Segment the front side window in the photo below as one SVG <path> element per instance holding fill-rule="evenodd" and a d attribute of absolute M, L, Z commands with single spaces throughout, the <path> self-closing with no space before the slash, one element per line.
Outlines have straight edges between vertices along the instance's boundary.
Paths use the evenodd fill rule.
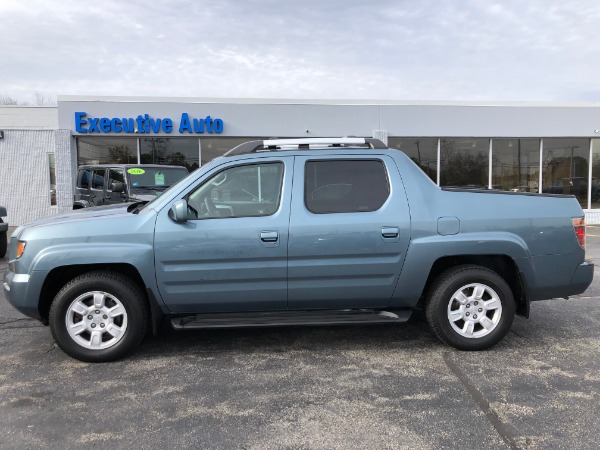
<path fill-rule="evenodd" d="M 279 206 L 283 177 L 283 162 L 255 164 L 232 167 L 224 170 L 216 174 L 189 195 L 187 196 L 189 219 L 206 219 L 230 217 L 247 217 L 266 216 L 274 214 Z"/>
<path fill-rule="evenodd" d="M 123 170 L 109 169 L 108 176 L 108 178 L 109 176 L 107 189 L 112 191 L 112 187 L 117 183 L 121 184 L 121 186 L 123 186 L 125 182 Z"/>
<path fill-rule="evenodd" d="M 315 214 L 330 213 L 366 212 L 379 210 L 388 197 L 390 192 L 387 174 L 384 164 L 381 160 L 338 160 L 308 161 L 305 166 L 305 203 L 308 210 Z"/>

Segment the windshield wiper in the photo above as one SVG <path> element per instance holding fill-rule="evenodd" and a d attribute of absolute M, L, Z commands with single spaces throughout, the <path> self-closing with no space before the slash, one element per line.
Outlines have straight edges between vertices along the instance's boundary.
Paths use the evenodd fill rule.
<path fill-rule="evenodd" d="M 135 186 L 132 188 L 137 189 L 142 189 L 151 190 L 160 191 L 164 190 L 170 186 L 163 185 L 165 186 Z"/>
<path fill-rule="evenodd" d="M 137 214 L 142 207 L 149 202 L 147 201 L 138 201 L 133 203 L 132 203 L 128 206 L 127 210 L 128 212 L 133 214 Z"/>

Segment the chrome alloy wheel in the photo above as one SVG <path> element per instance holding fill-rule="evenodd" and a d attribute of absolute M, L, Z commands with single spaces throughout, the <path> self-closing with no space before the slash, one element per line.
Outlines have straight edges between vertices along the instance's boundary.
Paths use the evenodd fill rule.
<path fill-rule="evenodd" d="M 108 293 L 100 291 L 91 291 L 78 296 L 70 305 L 66 314 L 66 328 L 71 338 L 80 346 L 94 350 L 99 350 L 111 347 L 118 343 L 123 337 L 127 328 L 127 313 L 122 302 L 114 296 Z"/>
<path fill-rule="evenodd" d="M 464 286 L 457 290 L 452 296 L 447 308 L 447 316 L 450 324 L 455 331 L 461 336 L 468 338 L 480 338 L 489 334 L 497 327 L 502 315 L 502 303 L 497 293 L 487 285 L 479 283 L 472 283 Z"/>

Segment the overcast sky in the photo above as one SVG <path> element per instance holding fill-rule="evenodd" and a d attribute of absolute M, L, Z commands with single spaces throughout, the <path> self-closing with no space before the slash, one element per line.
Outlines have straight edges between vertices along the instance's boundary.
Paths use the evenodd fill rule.
<path fill-rule="evenodd" d="M 35 90 L 46 95 L 123 95 L 164 96 L 432 100 L 600 101 L 600 2 L 596 0 L 510 0 L 502 1 L 466 0 L 392 0 L 388 1 L 318 0 L 268 1 L 249 0 L 135 1 L 0 0 L 0 93 L 27 101 Z"/>

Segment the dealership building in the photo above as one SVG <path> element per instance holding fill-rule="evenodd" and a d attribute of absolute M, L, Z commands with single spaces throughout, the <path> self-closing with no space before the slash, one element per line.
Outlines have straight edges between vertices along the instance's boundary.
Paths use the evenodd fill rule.
<path fill-rule="evenodd" d="M 587 223 L 600 223 L 600 103 L 446 102 L 335 100 L 222 99 L 60 96 L 55 107 L 0 106 L 0 205 L 7 207 L 10 225 L 19 225 L 32 220 L 70 211 L 73 206 L 73 194 L 78 166 L 85 164 L 129 163 L 183 165 L 191 172 L 246 140 L 293 137 L 375 137 L 404 152 L 438 185 L 535 193 L 575 194 L 585 212 Z"/>

